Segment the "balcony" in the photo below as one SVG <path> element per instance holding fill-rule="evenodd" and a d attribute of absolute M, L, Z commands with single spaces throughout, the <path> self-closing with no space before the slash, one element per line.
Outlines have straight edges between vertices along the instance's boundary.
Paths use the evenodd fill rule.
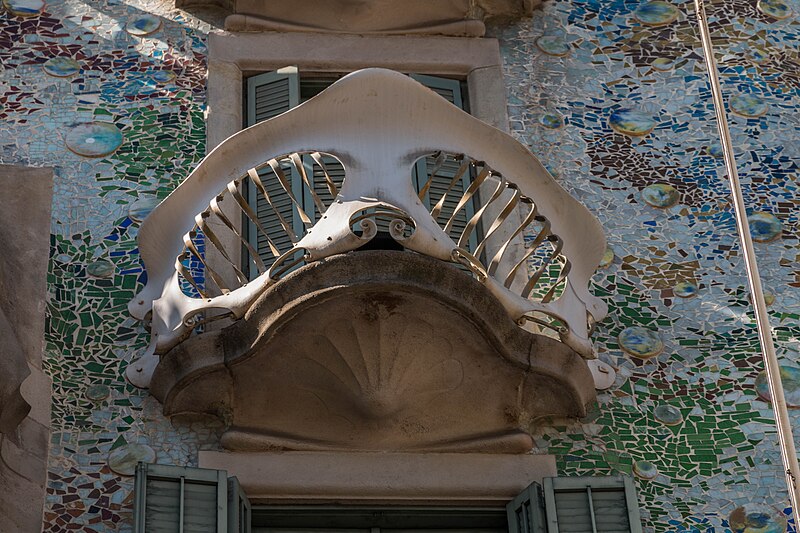
<path fill-rule="evenodd" d="M 128 379 L 161 399 L 166 413 L 209 412 L 230 422 L 222 443 L 230 450 L 351 450 L 524 452 L 531 448 L 530 426 L 551 416 L 582 416 L 596 391 L 588 361 L 595 357 L 590 338 L 592 325 L 606 315 L 606 305 L 588 292 L 588 283 L 606 247 L 598 221 L 551 178 L 532 154 L 512 137 L 468 115 L 405 75 L 383 69 L 367 69 L 350 74 L 299 107 L 234 135 L 212 151 L 173 193 L 154 210 L 141 227 L 139 242 L 149 282 L 128 306 L 134 317 L 150 322 L 152 341 L 148 352 L 128 368 Z M 272 223 L 265 225 L 244 190 L 257 194 Z M 470 184 L 456 194 L 454 184 L 466 176 Z M 420 160 L 427 175 L 410 179 Z M 259 235 L 255 240 L 248 235 L 248 225 Z M 450 182 L 440 180 L 445 168 Z"/>

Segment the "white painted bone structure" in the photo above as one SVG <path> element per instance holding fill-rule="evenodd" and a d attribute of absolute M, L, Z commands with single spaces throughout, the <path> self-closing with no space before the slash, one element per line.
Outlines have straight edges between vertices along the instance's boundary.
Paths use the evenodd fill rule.
<path fill-rule="evenodd" d="M 216 147 L 149 216 L 139 232 L 139 246 L 149 279 L 145 287 L 129 304 L 131 314 L 142 321 L 150 317 L 152 340 L 147 353 L 129 366 L 127 376 L 136 386 L 147 387 L 161 355 L 185 339 L 199 323 L 221 317 L 241 318 L 268 286 L 273 285 L 302 252 L 301 261 L 310 262 L 357 249 L 377 235 L 376 219 L 389 221 L 389 234 L 406 249 L 447 262 L 462 263 L 484 284 L 521 326 L 530 321 L 541 330 L 557 334 L 560 340 L 586 359 L 595 358 L 589 337 L 591 324 L 607 315 L 606 304 L 588 292 L 589 280 L 605 251 L 605 240 L 600 225 L 590 212 L 560 187 L 539 162 L 524 146 L 507 134 L 476 119 L 403 74 L 383 69 L 366 69 L 352 73 L 307 102 L 283 114 L 240 131 Z M 304 233 L 296 236 L 291 223 L 280 224 L 293 243 L 288 251 L 273 247 L 274 263 L 260 261 L 237 223 L 242 212 L 261 229 L 241 192 L 245 179 L 253 180 L 260 195 L 266 192 L 264 180 L 277 178 L 304 225 Z M 459 194 L 456 213 L 475 197 L 480 201 L 460 234 L 453 233 L 453 217 L 443 217 L 441 202 L 427 209 L 423 204 L 426 184 L 415 190 L 410 171 L 423 156 L 434 161 L 427 183 L 446 160 L 473 177 L 472 185 Z M 320 214 L 315 222 L 304 210 L 283 169 L 293 167 Z M 249 282 L 230 245 L 248 247 L 259 276 Z M 346 174 L 340 189 L 329 176 L 324 161 L 332 155 L 343 165 Z M 195 246 L 200 234 L 206 246 L 217 248 L 224 265 L 211 264 Z M 194 279 L 184 264 L 190 255 L 203 264 L 205 282 Z M 316 177 L 331 192 L 328 206 L 314 193 Z M 475 248 L 467 247 L 480 222 L 484 232 Z M 191 296 L 182 287 L 193 285 L 199 294 Z M 311 172 L 303 162 L 312 161 L 318 172 Z M 219 227 L 230 233 L 227 240 L 219 237 Z M 278 199 L 267 197 L 270 206 Z"/>

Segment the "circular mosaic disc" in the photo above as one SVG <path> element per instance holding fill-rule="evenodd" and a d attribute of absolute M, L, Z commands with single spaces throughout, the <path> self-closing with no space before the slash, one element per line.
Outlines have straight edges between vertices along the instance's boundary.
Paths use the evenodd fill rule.
<path fill-rule="evenodd" d="M 640 460 L 642 461 L 636 461 L 633 466 L 633 473 L 641 479 L 648 480 L 652 480 L 658 475 L 658 471 L 656 466 L 652 463 L 648 461 Z"/>
<path fill-rule="evenodd" d="M 706 148 L 706 152 L 711 156 L 715 158 L 722 158 L 724 156 L 722 147 L 720 143 L 713 143 Z"/>
<path fill-rule="evenodd" d="M 152 463 L 156 457 L 156 453 L 150 446 L 142 444 L 127 444 L 119 447 L 113 450 L 109 453 L 107 461 L 109 468 L 120 475 L 131 476 L 135 474 L 135 470 L 138 462 Z"/>
<path fill-rule="evenodd" d="M 632 326 L 625 329 L 619 334 L 618 339 L 620 345 L 623 350 L 632 355 L 644 359 L 652 357 L 659 354 L 663 349 L 663 343 L 655 332 L 645 328 L 636 326 Z"/>
<path fill-rule="evenodd" d="M 142 222 L 158 204 L 159 200 L 153 197 L 145 197 L 136 201 L 130 205 L 128 214 L 129 218 L 135 222 Z"/>
<path fill-rule="evenodd" d="M 45 0 L 2 0 L 3 6 L 12 14 L 18 16 L 32 16 L 39 15 L 43 10 L 45 6 Z"/>
<path fill-rule="evenodd" d="M 768 105 L 759 97 L 751 94 L 739 94 L 730 98 L 730 107 L 732 112 L 740 116 L 747 118 L 756 118 L 762 116 L 768 112 Z"/>
<path fill-rule="evenodd" d="M 756 212 L 748 217 L 748 223 L 753 240 L 757 242 L 769 242 L 776 239 L 781 235 L 782 229 L 782 225 L 779 219 L 770 213 L 764 212 Z"/>
<path fill-rule="evenodd" d="M 771 306 L 776 302 L 776 297 L 774 293 L 765 290 L 763 293 L 764 301 L 767 307 Z M 752 304 L 752 294 L 748 294 L 748 301 Z"/>
<path fill-rule="evenodd" d="M 97 384 L 91 386 L 86 389 L 85 394 L 86 398 L 94 402 L 102 401 L 110 395 L 110 389 L 107 385 Z"/>
<path fill-rule="evenodd" d="M 784 0 L 759 0 L 757 4 L 757 9 L 766 15 L 775 19 L 782 20 L 790 17 L 792 13 L 791 5 Z"/>
<path fill-rule="evenodd" d="M 787 519 L 785 515 L 777 509 L 771 506 L 752 504 L 747 504 L 734 509 L 731 513 L 728 519 L 730 530 L 737 533 L 784 533 L 787 529 Z"/>
<path fill-rule="evenodd" d="M 603 255 L 599 264 L 599 268 L 605 268 L 612 264 L 615 256 L 614 251 L 610 248 L 607 247 Z"/>
<path fill-rule="evenodd" d="M 785 398 L 786 402 L 789 407 L 800 407 L 800 368 L 780 365 L 780 377 L 783 385 Z M 771 396 L 767 379 L 766 372 L 762 371 L 758 375 L 755 382 L 755 387 L 758 395 L 763 399 L 771 402 Z"/>
<path fill-rule="evenodd" d="M 75 59 L 61 56 L 63 57 L 54 57 L 45 62 L 43 66 L 44 71 L 49 75 L 56 77 L 68 77 L 80 72 L 80 64 Z"/>
<path fill-rule="evenodd" d="M 665 58 L 656 58 L 651 62 L 651 66 L 655 69 L 661 71 L 667 71 L 671 69 L 674 63 L 673 59 Z"/>
<path fill-rule="evenodd" d="M 157 70 L 150 75 L 151 79 L 159 83 L 167 83 L 172 81 L 176 78 L 176 74 L 174 72 L 166 70 Z"/>
<path fill-rule="evenodd" d="M 695 283 L 688 281 L 684 281 L 676 284 L 673 290 L 673 294 L 681 298 L 690 298 L 696 296 L 698 289 L 697 285 Z"/>
<path fill-rule="evenodd" d="M 542 36 L 535 40 L 536 45 L 543 53 L 553 56 L 562 57 L 568 55 L 571 49 L 568 43 L 561 36 Z"/>
<path fill-rule="evenodd" d="M 154 33 L 160 29 L 161 25 L 161 19 L 153 15 L 145 14 L 134 17 L 128 21 L 125 28 L 128 33 L 135 36 L 146 36 Z"/>
<path fill-rule="evenodd" d="M 648 204 L 654 207 L 663 208 L 667 208 L 676 204 L 680 198 L 678 191 L 675 188 L 668 184 L 658 183 L 660 184 L 653 184 L 646 187 L 642 190 L 642 199 Z"/>
<path fill-rule="evenodd" d="M 656 407 L 653 412 L 656 419 L 663 424 L 670 426 L 677 425 L 683 422 L 683 415 L 679 409 L 669 404 L 661 404 Z"/>
<path fill-rule="evenodd" d="M 564 123 L 562 117 L 556 114 L 546 114 L 541 116 L 539 121 L 542 126 L 549 129 L 557 129 L 563 126 Z"/>
<path fill-rule="evenodd" d="M 106 122 L 92 122 L 80 124 L 75 126 L 67 133 L 65 141 L 68 148 L 73 152 L 79 155 L 87 157 L 101 157 L 113 153 L 116 149 L 120 147 L 123 141 L 123 134 L 114 124 Z"/>
<path fill-rule="evenodd" d="M 632 109 L 620 109 L 615 111 L 610 115 L 609 124 L 611 128 L 620 133 L 635 137 L 647 135 L 655 128 L 656 124 L 655 120 L 648 114 Z"/>
<path fill-rule="evenodd" d="M 97 278 L 109 278 L 113 276 L 115 269 L 114 264 L 107 260 L 102 259 L 93 262 L 88 265 L 86 269 L 88 275 Z"/>
<path fill-rule="evenodd" d="M 634 17 L 643 24 L 650 26 L 659 26 L 668 24 L 673 22 L 678 19 L 679 12 L 678 8 L 671 3 L 659 0 L 642 3 L 634 12 Z"/>

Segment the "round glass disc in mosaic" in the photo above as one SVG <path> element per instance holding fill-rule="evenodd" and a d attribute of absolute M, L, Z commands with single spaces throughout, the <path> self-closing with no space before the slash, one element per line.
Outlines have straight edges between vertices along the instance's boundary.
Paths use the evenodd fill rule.
<path fill-rule="evenodd" d="M 633 326 L 625 329 L 619 334 L 618 339 L 621 348 L 628 353 L 634 356 L 642 358 L 649 358 L 659 354 L 663 349 L 663 343 L 655 332 L 645 328 L 637 326 Z"/>
<path fill-rule="evenodd" d="M 668 184 L 658 183 L 660 184 L 653 184 L 646 187 L 642 190 L 642 199 L 648 204 L 654 207 L 663 208 L 667 208 L 676 204 L 681 196 L 675 188 Z"/>
<path fill-rule="evenodd" d="M 773 18 L 780 20 L 788 18 L 792 15 L 792 10 L 790 4 L 784 0 L 759 0 L 757 4 L 757 9 L 766 15 Z"/>
<path fill-rule="evenodd" d="M 706 152 L 711 156 L 715 158 L 722 158 L 724 154 L 720 143 L 713 143 L 706 148 Z"/>
<path fill-rule="evenodd" d="M 739 94 L 730 98 L 730 107 L 732 112 L 746 118 L 757 118 L 767 113 L 768 107 L 766 103 L 759 97 L 751 94 Z"/>
<path fill-rule="evenodd" d="M 677 20 L 679 13 L 678 8 L 672 4 L 668 2 L 658 0 L 654 0 L 640 5 L 634 12 L 634 17 L 643 24 L 650 26 L 659 26 L 668 24 Z"/>
<path fill-rule="evenodd" d="M 666 425 L 671 426 L 680 424 L 684 420 L 680 410 L 674 406 L 667 404 L 662 404 L 655 407 L 653 412 L 656 419 L 660 422 Z"/>
<path fill-rule="evenodd" d="M 606 248 L 606 249 L 601 259 L 599 264 L 599 268 L 605 268 L 609 266 L 613 261 L 615 256 L 614 251 L 610 248 Z"/>
<path fill-rule="evenodd" d="M 763 294 L 765 303 L 767 306 L 771 306 L 775 303 L 776 297 L 774 293 L 768 292 L 764 292 Z"/>
<path fill-rule="evenodd" d="M 775 294 L 769 291 L 763 290 L 763 295 L 766 306 L 771 306 L 775 303 L 776 299 Z M 748 293 L 748 301 L 752 306 L 752 295 Z"/>
<path fill-rule="evenodd" d="M 770 213 L 764 212 L 758 212 L 748 216 L 748 223 L 753 240 L 757 242 L 769 242 L 776 239 L 782 233 L 782 225 L 779 219 Z"/>
<path fill-rule="evenodd" d="M 780 377 L 783 385 L 786 402 L 789 407 L 800 407 L 800 368 L 780 365 Z M 758 375 L 755 382 L 756 391 L 761 398 L 771 402 L 771 396 L 767 379 L 766 372 L 762 371 Z"/>
<path fill-rule="evenodd" d="M 3 0 L 3 6 L 12 14 L 18 16 L 32 16 L 39 15 L 45 7 L 45 0 Z"/>
<path fill-rule="evenodd" d="M 557 129 L 563 126 L 563 120 L 561 116 L 554 114 L 546 114 L 541 116 L 539 123 L 546 128 L 551 129 Z"/>
<path fill-rule="evenodd" d="M 130 205 L 128 215 L 130 219 L 136 222 L 142 222 L 158 204 L 159 200 L 153 197 L 147 197 L 138 200 Z"/>
<path fill-rule="evenodd" d="M 110 395 L 110 389 L 108 386 L 100 384 L 90 386 L 86 389 L 85 394 L 86 398 L 94 402 L 102 401 Z"/>
<path fill-rule="evenodd" d="M 75 59 L 67 57 L 53 57 L 43 64 L 44 71 L 48 74 L 55 77 L 68 77 L 80 72 L 80 64 Z"/>
<path fill-rule="evenodd" d="M 636 476 L 642 479 L 648 480 L 652 480 L 658 475 L 658 471 L 656 466 L 652 463 L 648 461 L 640 460 L 642 461 L 636 461 L 633 466 L 633 471 Z"/>
<path fill-rule="evenodd" d="M 650 115 L 633 109 L 620 109 L 613 112 L 609 118 L 609 124 L 611 128 L 620 133 L 632 136 L 643 136 L 648 134 L 655 128 L 656 122 Z"/>
<path fill-rule="evenodd" d="M 130 476 L 134 475 L 136 467 L 138 462 L 152 463 L 156 457 L 156 453 L 150 446 L 143 444 L 127 444 L 119 447 L 113 450 L 109 453 L 107 462 L 110 469 L 121 475 Z"/>
<path fill-rule="evenodd" d="M 114 264 L 107 260 L 98 260 L 89 264 L 86 269 L 88 275 L 97 278 L 109 278 L 113 276 L 115 268 Z"/>
<path fill-rule="evenodd" d="M 90 122 L 75 126 L 67 133 L 65 141 L 68 148 L 73 152 L 79 155 L 87 157 L 101 157 L 112 153 L 123 143 L 123 134 L 114 124 L 106 122 Z"/>
<path fill-rule="evenodd" d="M 787 517 L 777 509 L 770 506 L 751 504 L 747 504 L 733 510 L 730 515 L 728 521 L 731 530 L 737 533 L 784 533 L 787 528 Z"/>
<path fill-rule="evenodd" d="M 150 75 L 151 79 L 159 83 L 167 83 L 172 81 L 176 78 L 176 74 L 174 72 L 166 70 L 159 70 L 154 72 Z"/>
<path fill-rule="evenodd" d="M 570 51 L 570 46 L 561 36 L 540 36 L 535 42 L 536 46 L 543 52 L 546 54 L 559 57 L 568 55 Z"/>
<path fill-rule="evenodd" d="M 661 71 L 667 71 L 671 69 L 674 63 L 673 59 L 663 58 L 657 58 L 652 61 L 651 66 L 655 69 Z"/>
<path fill-rule="evenodd" d="M 125 28 L 128 33 L 135 36 L 145 36 L 154 33 L 160 29 L 161 25 L 161 19 L 156 16 L 146 14 L 134 17 L 126 24 Z"/>
<path fill-rule="evenodd" d="M 687 281 L 677 283 L 673 289 L 673 293 L 677 296 L 683 298 L 690 298 L 696 296 L 698 289 L 697 285 L 695 283 Z"/>

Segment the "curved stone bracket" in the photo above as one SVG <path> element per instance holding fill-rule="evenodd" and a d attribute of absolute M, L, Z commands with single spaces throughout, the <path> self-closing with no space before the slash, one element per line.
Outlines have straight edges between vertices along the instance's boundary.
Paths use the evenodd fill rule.
<path fill-rule="evenodd" d="M 150 391 L 163 402 L 166 415 L 198 411 L 216 414 L 232 421 L 222 443 L 229 449 L 250 451 L 274 449 L 315 450 L 469 451 L 521 454 L 534 446 L 528 431 L 541 418 L 554 416 L 583 417 L 586 405 L 594 399 L 594 382 L 586 362 L 563 342 L 521 330 L 509 317 L 502 305 L 478 282 L 457 269 L 415 252 L 364 251 L 331 257 L 306 265 L 266 291 L 241 320 L 220 331 L 192 337 L 166 354 L 154 373 Z"/>

